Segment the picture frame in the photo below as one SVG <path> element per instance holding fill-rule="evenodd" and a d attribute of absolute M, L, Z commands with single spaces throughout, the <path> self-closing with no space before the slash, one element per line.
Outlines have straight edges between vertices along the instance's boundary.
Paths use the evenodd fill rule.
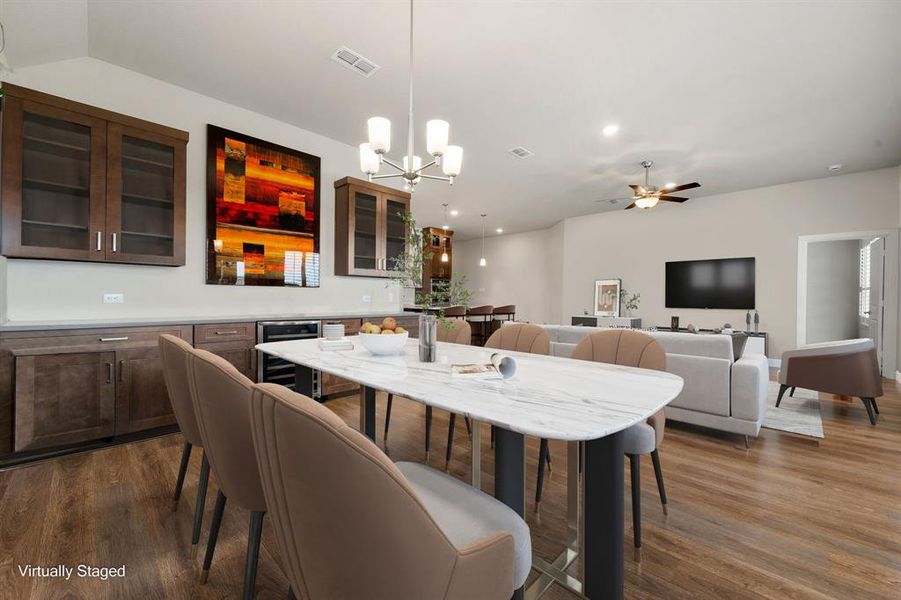
<path fill-rule="evenodd" d="M 320 157 L 209 124 L 207 128 L 207 284 L 249 286 L 320 287 L 320 258 L 321 194 Z"/>
<path fill-rule="evenodd" d="M 594 315 L 606 317 L 620 317 L 620 301 L 621 279 L 600 279 L 595 281 L 594 306 Z"/>

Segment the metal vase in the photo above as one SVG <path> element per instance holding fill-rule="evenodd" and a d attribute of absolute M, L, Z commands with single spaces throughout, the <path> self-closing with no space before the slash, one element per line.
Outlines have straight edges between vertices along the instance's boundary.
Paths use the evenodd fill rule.
<path fill-rule="evenodd" d="M 437 333 L 438 321 L 436 315 L 423 313 L 419 317 L 419 358 L 421 362 L 435 362 L 437 351 Z"/>

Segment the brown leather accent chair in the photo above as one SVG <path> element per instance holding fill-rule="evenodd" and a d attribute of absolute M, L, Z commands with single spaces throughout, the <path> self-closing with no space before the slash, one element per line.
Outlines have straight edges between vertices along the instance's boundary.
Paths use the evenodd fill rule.
<path fill-rule="evenodd" d="M 202 584 L 207 581 L 227 498 L 251 512 L 243 597 L 248 600 L 253 597 L 263 522 L 266 506 L 258 466 L 255 458 L 250 421 L 250 397 L 253 383 L 226 360 L 209 352 L 194 349 L 188 361 L 188 373 L 193 403 L 201 437 L 213 472 L 219 485 L 201 576 Z"/>
<path fill-rule="evenodd" d="M 471 325 L 463 319 L 448 319 L 443 322 L 439 321 L 437 325 L 437 339 L 441 342 L 470 345 L 471 341 Z M 432 407 L 428 405 L 425 408 L 425 442 L 426 462 L 430 456 L 430 444 L 432 417 Z M 383 444 L 386 449 L 393 401 L 393 394 L 388 394 L 383 435 Z M 455 416 L 452 412 L 449 430 L 449 439 L 452 439 Z M 467 417 L 466 422 L 468 431 L 471 435 L 471 422 Z"/>
<path fill-rule="evenodd" d="M 631 330 L 609 330 L 595 333 L 585 337 L 574 349 L 571 357 L 575 359 L 664 371 L 666 367 L 666 353 L 661 343 L 643 332 Z M 667 513 L 667 502 L 658 450 L 664 436 L 665 422 L 664 410 L 660 410 L 642 423 L 633 426 L 624 431 L 624 450 L 630 461 L 633 527 L 635 560 L 641 562 L 640 456 L 647 453 L 651 456 L 664 515 Z"/>
<path fill-rule="evenodd" d="M 203 445 L 194 411 L 188 380 L 188 358 L 194 350 L 192 346 L 182 339 L 168 334 L 162 334 L 158 341 L 165 383 L 176 420 L 184 438 L 184 444 L 173 499 L 172 510 L 176 509 L 180 498 L 188 465 L 193 447 L 199 447 L 203 454 L 195 504 L 191 556 L 195 556 L 198 547 L 208 484 L 210 467 Z"/>
<path fill-rule="evenodd" d="M 796 387 L 837 395 L 859 397 L 866 409 L 871 425 L 875 425 L 879 411 L 875 399 L 883 395 L 882 378 L 879 368 L 875 346 L 872 340 L 867 338 L 815 344 L 783 353 L 778 378 L 780 385 L 776 406 L 780 405 L 785 392 L 789 387 L 793 396 Z"/>
<path fill-rule="evenodd" d="M 507 600 L 525 581 L 532 561 L 528 527 L 517 514 L 490 496 L 454 478 L 417 463 L 393 463 L 378 447 L 321 404 L 276 384 L 255 384 L 250 409 L 256 458 L 262 478 L 265 499 L 284 560 L 285 571 L 298 597 L 310 600 L 345 599 L 393 600 L 408 599 L 463 599 Z"/>
<path fill-rule="evenodd" d="M 482 305 L 467 309 L 466 314 L 466 319 L 471 322 L 474 326 L 472 343 L 479 346 L 483 346 L 491 332 L 490 328 L 493 317 L 493 305 Z"/>

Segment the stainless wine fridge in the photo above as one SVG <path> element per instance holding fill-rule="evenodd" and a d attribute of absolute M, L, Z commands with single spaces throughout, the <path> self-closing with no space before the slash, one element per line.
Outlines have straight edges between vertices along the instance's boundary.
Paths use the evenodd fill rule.
<path fill-rule="evenodd" d="M 320 329 L 320 321 L 308 320 L 310 321 L 265 321 L 257 323 L 257 337 L 258 343 L 318 338 Z M 259 351 L 257 365 L 257 381 L 281 384 L 293 390 L 295 386 L 295 365 L 289 362 Z M 318 400 L 321 396 L 321 375 L 319 371 L 311 370 L 313 398 Z"/>

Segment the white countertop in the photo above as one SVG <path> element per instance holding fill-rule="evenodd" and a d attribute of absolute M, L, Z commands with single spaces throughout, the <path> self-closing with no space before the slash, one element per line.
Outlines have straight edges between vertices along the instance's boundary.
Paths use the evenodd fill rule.
<path fill-rule="evenodd" d="M 394 316 L 418 316 L 418 313 L 395 310 L 368 310 L 362 311 L 290 313 L 270 315 L 261 315 L 253 314 L 214 316 L 209 315 L 199 316 L 147 317 L 71 320 L 9 321 L 0 325 L 0 333 L 11 332 L 74 329 L 107 328 L 216 323 L 296 320 L 311 320 Z"/>
<path fill-rule="evenodd" d="M 478 380 L 450 375 L 450 364 L 487 362 L 490 351 L 484 348 L 444 343 L 438 343 L 438 362 L 425 364 L 418 360 L 418 340 L 410 338 L 402 354 L 395 356 L 373 356 L 357 340 L 353 351 L 321 351 L 317 339 L 264 343 L 256 346 L 259 350 L 297 364 L 308 366 L 355 382 L 528 435 L 569 441 L 594 439 L 606 436 L 645 420 L 675 398 L 681 392 L 683 380 L 670 373 L 556 357 L 512 352 L 502 352 L 517 359 L 516 375 L 508 380 Z"/>

